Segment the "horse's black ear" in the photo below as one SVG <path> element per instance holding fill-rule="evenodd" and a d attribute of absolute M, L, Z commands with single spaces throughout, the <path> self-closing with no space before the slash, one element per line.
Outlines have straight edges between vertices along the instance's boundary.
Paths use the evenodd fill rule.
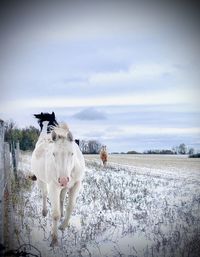
<path fill-rule="evenodd" d="M 67 139 L 71 142 L 73 141 L 73 136 L 71 132 L 69 131 L 67 135 Z"/>
<path fill-rule="evenodd" d="M 56 113 L 52 112 L 52 116 L 55 120 L 55 114 Z"/>
<path fill-rule="evenodd" d="M 52 140 L 55 141 L 56 141 L 57 137 L 56 132 L 53 130 L 51 134 Z"/>
<path fill-rule="evenodd" d="M 36 117 L 34 118 L 38 118 L 39 119 L 41 115 L 39 114 L 32 114 Z"/>

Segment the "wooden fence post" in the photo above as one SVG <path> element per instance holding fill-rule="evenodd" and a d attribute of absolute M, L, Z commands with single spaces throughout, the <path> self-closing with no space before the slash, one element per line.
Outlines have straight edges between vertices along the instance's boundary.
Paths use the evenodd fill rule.
<path fill-rule="evenodd" d="M 19 158 L 20 150 L 19 145 L 19 141 L 17 141 L 15 149 L 15 158 L 16 172 L 18 170 Z"/>
<path fill-rule="evenodd" d="M 9 144 L 4 142 L 4 123 L 1 119 L 0 122 L 0 244 L 8 247 L 12 242 L 13 240 L 13 227 L 12 225 L 13 221 L 13 217 L 11 194 L 12 194 L 11 189 L 11 172 L 13 167 L 12 166 L 12 161 Z M 0 253 L 1 255 L 1 250 Z"/>
<path fill-rule="evenodd" d="M 5 182 L 4 195 L 5 199 L 4 214 L 4 246 L 6 246 L 9 250 L 11 246 L 12 247 L 13 242 L 14 226 L 13 227 L 14 219 L 13 214 L 12 195 L 11 181 L 12 179 L 11 175 L 12 169 L 12 160 L 11 156 L 9 143 L 4 142 L 4 160 L 5 178 Z"/>
<path fill-rule="evenodd" d="M 11 159 L 9 143 L 5 142 L 4 145 L 4 178 L 5 182 L 4 183 L 7 188 L 8 192 L 11 192 L 11 169 L 12 171 Z"/>
<path fill-rule="evenodd" d="M 4 214 L 4 187 L 5 183 L 4 176 L 4 123 L 1 119 L 0 121 L 0 242 L 3 246 L 4 241 L 3 238 L 3 230 L 4 224 L 3 225 L 4 218 L 3 220 Z"/>
<path fill-rule="evenodd" d="M 17 178 L 17 162 L 16 157 L 15 144 L 13 141 L 11 144 L 11 150 L 12 160 L 13 170 L 15 178 L 16 180 Z"/>

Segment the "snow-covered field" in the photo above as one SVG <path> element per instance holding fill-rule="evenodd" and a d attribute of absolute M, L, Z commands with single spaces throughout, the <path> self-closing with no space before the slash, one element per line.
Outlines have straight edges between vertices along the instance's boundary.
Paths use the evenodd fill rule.
<path fill-rule="evenodd" d="M 49 212 L 46 218 L 41 216 L 42 200 L 35 181 L 28 186 L 22 187 L 26 183 L 23 174 L 21 188 L 15 208 L 16 238 L 16 244 L 30 243 L 41 252 L 41 256 L 109 256 L 147 256 L 200 256 L 200 160 L 194 160 L 173 156 L 133 156 L 121 155 L 109 157 L 109 162 L 106 168 L 101 167 L 98 156 L 86 156 L 86 175 L 83 186 L 83 191 L 79 196 L 70 227 L 63 232 L 59 231 L 59 247 L 50 248 L 51 217 Z M 19 169 L 26 175 L 30 172 L 30 154 L 22 154 Z M 50 202 L 48 205 L 50 210 Z"/>

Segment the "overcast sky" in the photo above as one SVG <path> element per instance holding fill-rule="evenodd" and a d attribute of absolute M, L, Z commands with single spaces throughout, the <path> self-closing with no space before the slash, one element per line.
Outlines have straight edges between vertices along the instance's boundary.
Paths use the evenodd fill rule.
<path fill-rule="evenodd" d="M 2 6 L 0 34 L 0 84 L 1 88 L 0 99 L 0 118 L 5 120 L 13 119 L 20 128 L 31 125 L 38 126 L 36 121 L 33 117 L 33 113 L 54 111 L 58 121 L 66 121 L 77 139 L 95 139 L 107 145 L 109 152 L 134 150 L 143 151 L 149 149 L 171 148 L 183 142 L 190 147 L 200 149 L 200 105 L 199 101 L 200 89 L 200 57 L 198 25 L 194 7 L 176 4 L 153 3 L 145 4 L 140 1 L 67 1 L 61 2 L 57 1 L 55 5 L 46 2 L 42 4 L 9 4 Z"/>

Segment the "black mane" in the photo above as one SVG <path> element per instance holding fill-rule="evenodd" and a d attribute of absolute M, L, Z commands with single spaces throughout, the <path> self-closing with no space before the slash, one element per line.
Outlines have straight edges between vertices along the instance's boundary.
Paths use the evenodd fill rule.
<path fill-rule="evenodd" d="M 52 127 L 56 126 L 57 124 L 58 126 L 58 122 L 56 121 L 55 114 L 53 111 L 52 114 L 48 113 L 44 113 L 42 112 L 39 114 L 34 114 L 35 118 L 39 119 L 38 120 L 39 125 L 41 129 L 41 132 L 43 127 L 43 122 L 46 121 L 48 121 L 49 122 L 47 128 L 47 133 L 50 133 L 52 129 Z"/>
<path fill-rule="evenodd" d="M 43 122 L 45 121 L 49 121 L 48 125 L 47 126 L 47 133 L 50 133 L 53 128 L 54 127 L 58 125 L 58 122 L 57 122 L 55 117 L 55 113 L 53 111 L 50 115 L 50 113 L 45 113 L 41 112 L 40 114 L 34 114 L 35 118 L 39 119 L 38 120 L 38 123 L 41 129 L 41 132 L 43 127 Z M 75 139 L 75 141 L 79 146 L 80 141 L 79 139 Z"/>

